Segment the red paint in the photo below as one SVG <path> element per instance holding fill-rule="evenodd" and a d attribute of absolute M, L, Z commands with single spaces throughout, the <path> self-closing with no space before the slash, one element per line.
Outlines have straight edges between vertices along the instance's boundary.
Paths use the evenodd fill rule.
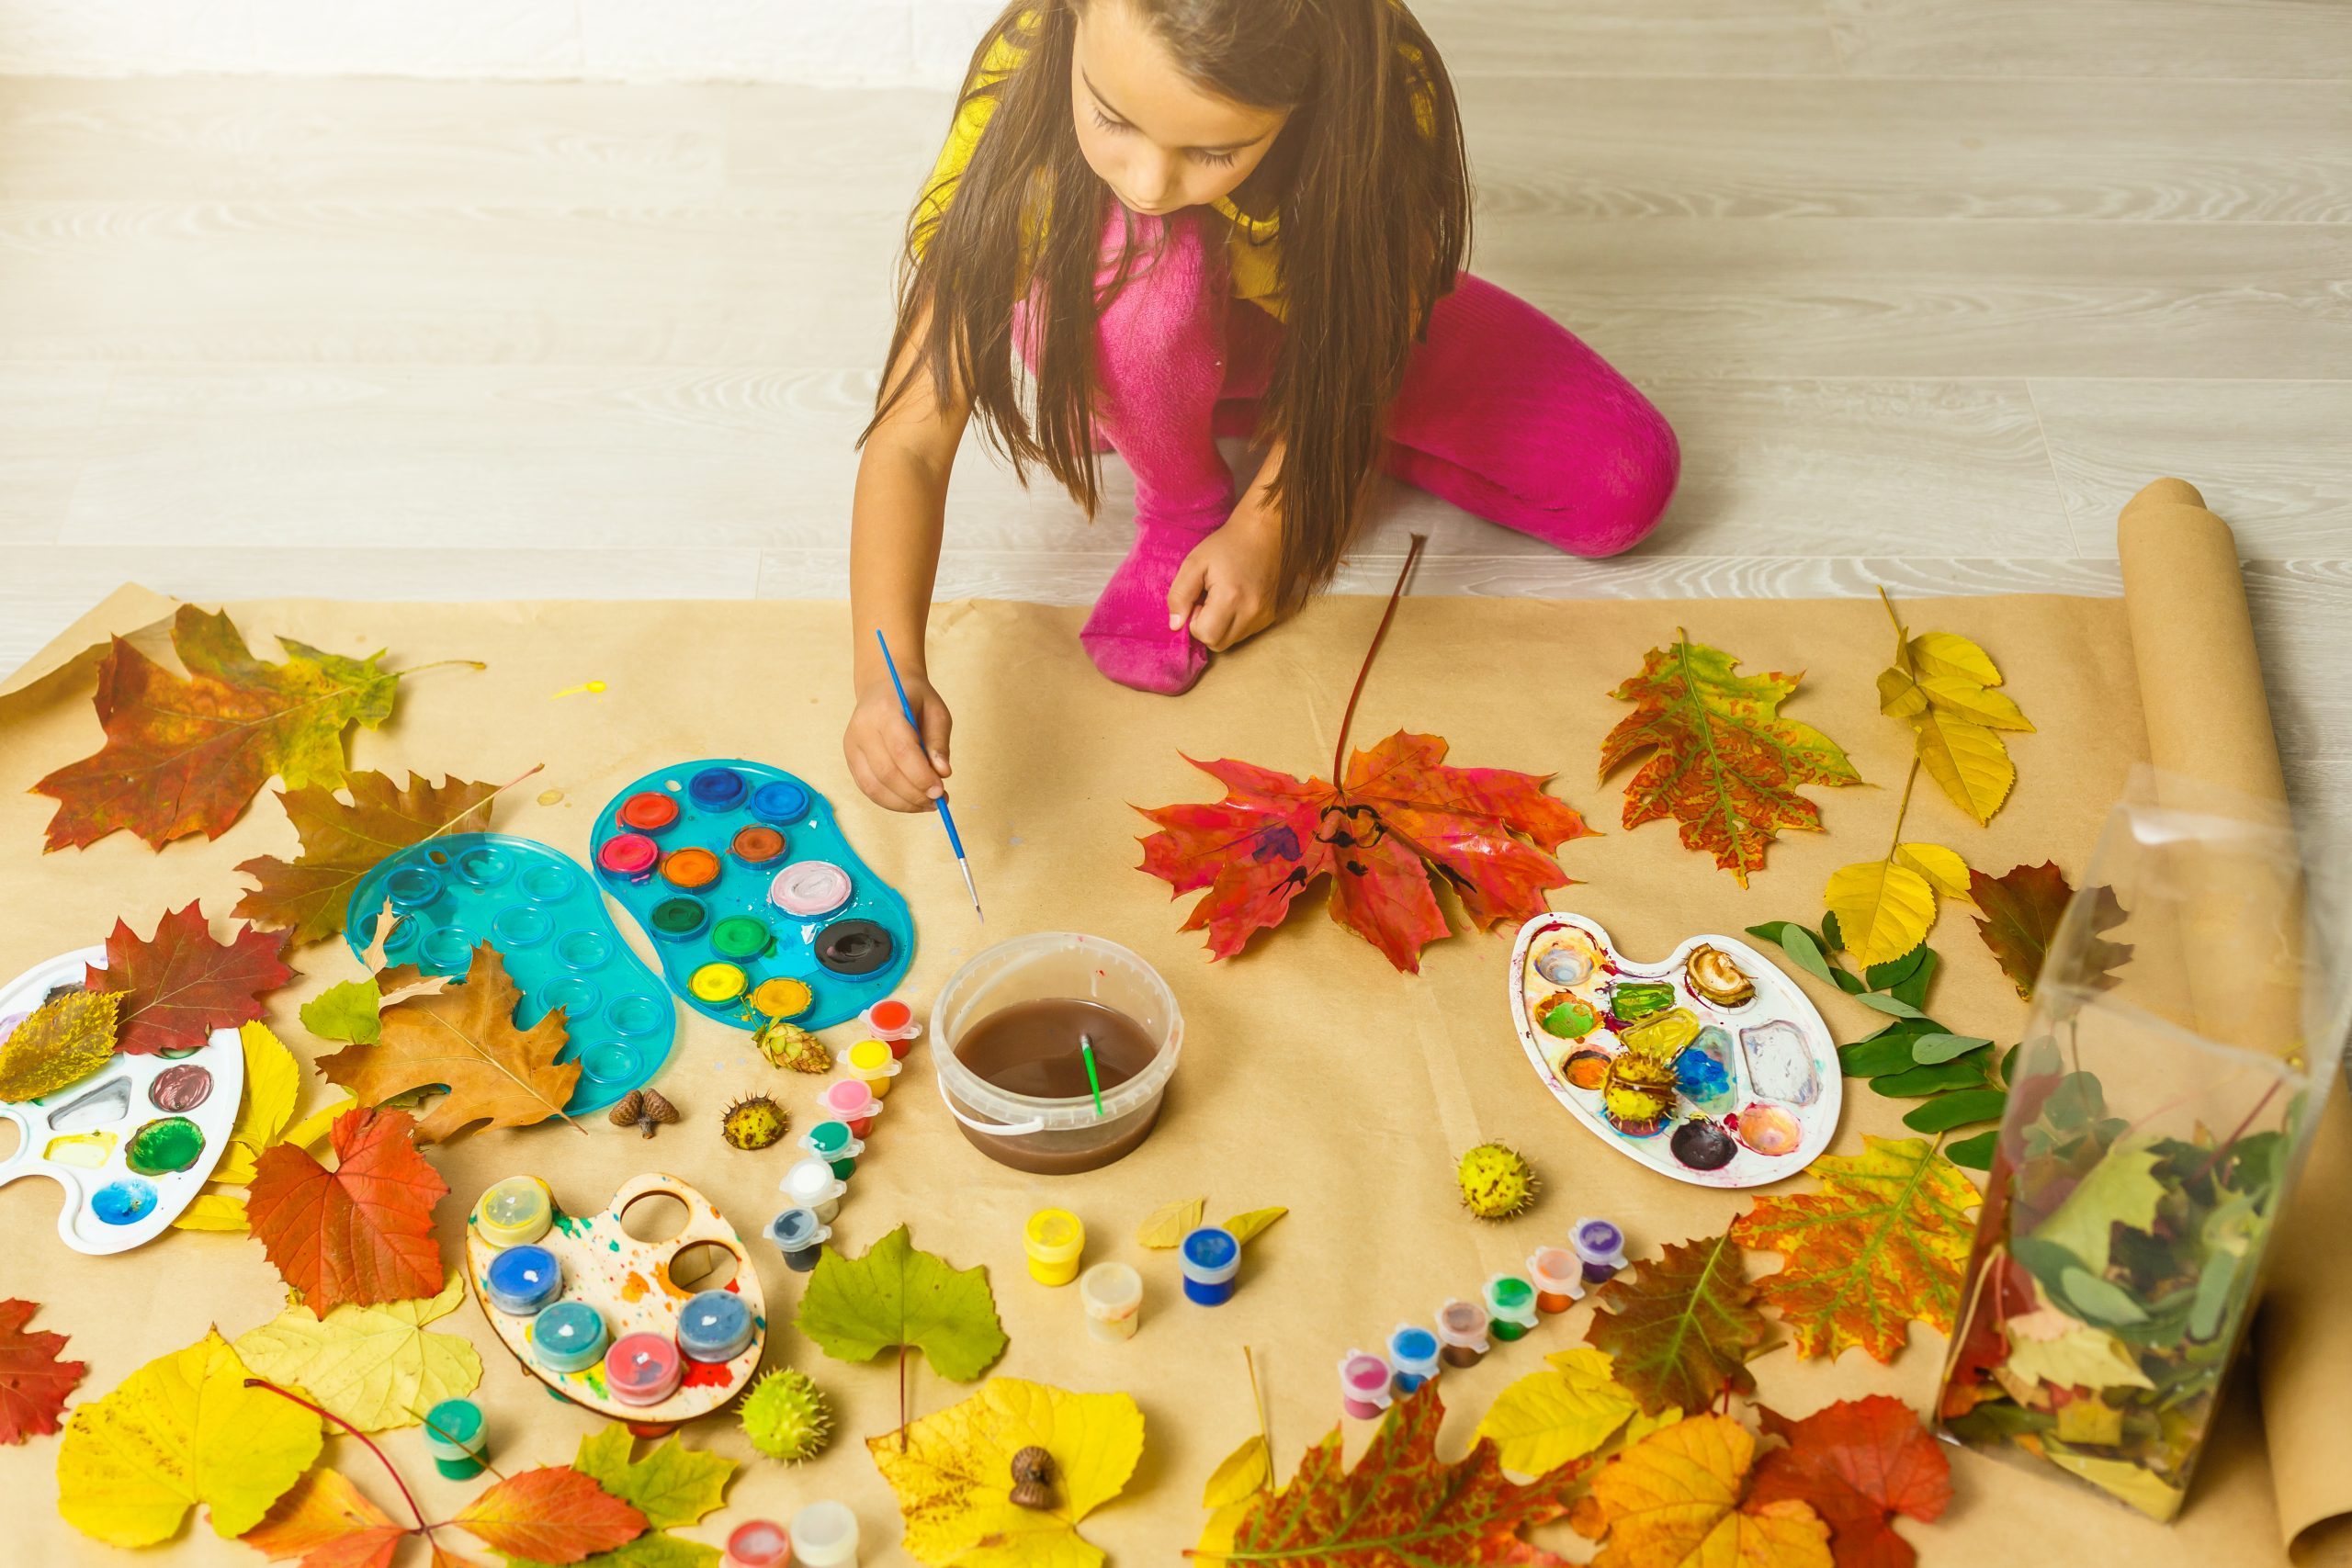
<path fill-rule="evenodd" d="M 885 1031 L 897 1031 L 905 1029 L 911 1021 L 911 1010 L 905 1002 L 895 999 L 887 999 L 873 1005 L 870 1010 L 871 1021 L 876 1028 Z"/>
<path fill-rule="evenodd" d="M 687 1388 L 725 1385 L 731 1381 L 730 1362 L 705 1363 L 686 1359 L 681 1386 Z"/>
<path fill-rule="evenodd" d="M 639 833 L 628 832 L 616 835 L 598 848 L 597 858 L 599 866 L 606 872 L 633 879 L 642 878 L 650 873 L 660 857 L 660 852 L 652 840 Z"/>
<path fill-rule="evenodd" d="M 628 828 L 649 833 L 657 832 L 670 826 L 677 819 L 679 809 L 675 801 L 667 795 L 654 792 L 640 792 L 625 801 L 616 814 L 618 820 Z"/>

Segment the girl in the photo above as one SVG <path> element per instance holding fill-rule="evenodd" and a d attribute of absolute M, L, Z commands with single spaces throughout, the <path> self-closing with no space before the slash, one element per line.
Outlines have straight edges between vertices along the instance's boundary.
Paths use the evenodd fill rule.
<path fill-rule="evenodd" d="M 852 570 L 857 701 L 843 744 L 854 779 L 879 805 L 913 812 L 944 794 L 951 715 L 925 674 L 923 639 L 951 467 L 970 417 L 1023 476 L 1039 465 L 1091 513 L 1098 500 L 1097 453 L 1115 449 L 1136 477 L 1136 540 L 1080 633 L 1090 658 L 1114 682 L 1170 694 L 1189 689 L 1210 658 L 1299 607 L 1335 570 L 1375 471 L 1391 473 L 1479 515 L 1582 555 L 1610 555 L 1641 539 L 1667 504 L 1679 466 L 1673 433 L 1645 400 L 1577 339 L 1529 305 L 1461 271 L 1470 227 L 1468 178 L 1453 88 L 1429 37 L 1399 0 L 1021 0 L 1001 15 L 974 55 L 947 144 L 910 221 L 890 360 L 863 445 L 854 505 Z M 1264 455 L 1238 505 L 1216 434 L 1251 434 Z M 874 637 L 880 628 L 897 657 L 922 737 L 907 728 Z"/>

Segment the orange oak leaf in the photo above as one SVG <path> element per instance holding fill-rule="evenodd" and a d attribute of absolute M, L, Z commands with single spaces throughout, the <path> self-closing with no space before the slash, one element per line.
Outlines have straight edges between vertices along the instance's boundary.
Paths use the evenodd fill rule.
<path fill-rule="evenodd" d="M 1838 1402 L 1803 1420 L 1792 1421 L 1767 1408 L 1758 1412 L 1765 1433 L 1786 1439 L 1787 1447 L 1768 1451 L 1758 1466 L 1749 1506 L 1792 1498 L 1806 1503 L 1827 1523 L 1836 1568 L 1911 1568 L 1917 1553 L 1890 1526 L 1895 1513 L 1930 1523 L 1943 1513 L 1952 1496 L 1948 1457 L 1909 1406 L 1889 1395 Z"/>
<path fill-rule="evenodd" d="M 17 1445 L 32 1436 L 56 1433 L 66 1397 L 78 1386 L 87 1368 L 84 1362 L 59 1359 L 68 1337 L 49 1331 L 25 1331 L 24 1325 L 40 1308 L 37 1303 L 20 1299 L 0 1300 L 0 1444 Z"/>
<path fill-rule="evenodd" d="M 1226 799 L 1214 804 L 1172 806 L 1142 812 L 1162 830 L 1143 839 L 1143 871 L 1167 881 L 1177 895 L 1207 887 L 1181 929 L 1207 931 L 1209 951 L 1216 959 L 1238 953 L 1257 931 L 1280 925 L 1294 901 L 1319 877 L 1332 877 L 1332 917 L 1374 944 L 1399 971 L 1417 972 L 1421 949 L 1450 933 L 1432 883 L 1451 887 L 1469 921 L 1485 928 L 1542 912 L 1546 890 L 1569 885 L 1551 852 L 1592 831 L 1571 807 L 1544 793 L 1548 775 L 1448 766 L 1443 739 L 1399 731 L 1369 750 L 1351 753 L 1340 788 L 1232 760 L 1193 763 L 1226 785 Z"/>
<path fill-rule="evenodd" d="M 316 1063 L 320 1072 L 366 1104 L 379 1104 L 406 1091 L 437 1084 L 447 1088 L 418 1125 L 418 1138 L 426 1143 L 444 1141 L 478 1122 L 503 1127 L 524 1126 L 561 1115 L 581 1071 L 579 1065 L 555 1063 L 567 1040 L 564 1010 L 554 1009 L 526 1032 L 514 1026 L 512 1013 L 523 998 L 493 946 L 477 946 L 465 983 L 441 990 L 414 993 L 381 1010 L 378 1043 L 352 1045 Z"/>
<path fill-rule="evenodd" d="M 300 836 L 301 852 L 291 863 L 269 855 L 246 861 L 236 868 L 258 883 L 237 905 L 234 914 L 266 927 L 288 929 L 296 945 L 322 940 L 341 931 L 351 888 L 388 855 L 430 838 L 488 828 L 491 801 L 501 786 L 451 778 L 435 786 L 412 772 L 405 788 L 379 772 L 356 772 L 342 780 L 349 805 L 327 784 L 280 791 L 286 812 Z"/>
<path fill-rule="evenodd" d="M 1803 675 L 1740 675 L 1737 658 L 1679 635 L 1673 645 L 1648 650 L 1642 671 L 1620 684 L 1611 695 L 1635 704 L 1603 740 L 1599 776 L 1604 780 L 1636 754 L 1649 753 L 1626 786 L 1623 823 L 1628 829 L 1669 817 L 1677 821 L 1685 848 L 1707 852 L 1745 887 L 1748 874 L 1762 867 L 1767 844 L 1783 829 L 1821 831 L 1819 807 L 1795 791 L 1803 784 L 1847 785 L 1863 782 L 1840 747 L 1814 727 L 1779 716 L 1779 705 L 1796 690 Z"/>
<path fill-rule="evenodd" d="M 1757 1306 L 1757 1287 L 1749 1280 L 1739 1247 L 1728 1235 L 1664 1245 L 1660 1259 L 1636 1261 L 1601 1289 L 1585 1338 L 1612 1356 L 1614 1378 L 1640 1401 L 1645 1414 L 1655 1415 L 1668 1406 L 1702 1410 L 1716 1401 L 1726 1386 L 1740 1393 L 1751 1393 L 1755 1385 L 1745 1363 L 1773 1343 L 1769 1324 Z"/>
<path fill-rule="evenodd" d="M 1983 915 L 1974 924 L 2020 997 L 2030 1000 L 2051 941 L 2075 891 L 2053 862 L 2037 865 L 2020 865 L 1996 878 L 1977 870 L 1971 874 L 1970 895 Z M 2121 923 L 2126 915 L 2110 886 L 2091 889 L 2090 938 L 2084 966 L 2098 989 L 2116 984 L 2112 971 L 2130 959 L 2132 945 L 2105 940 L 2103 933 Z"/>
<path fill-rule="evenodd" d="M 107 740 L 100 751 L 47 775 L 33 789 L 61 802 L 47 829 L 46 849 L 87 845 L 118 830 L 130 829 L 154 848 L 193 833 L 220 838 L 274 773 L 289 788 L 340 782 L 345 767 L 343 733 L 353 723 L 374 728 L 390 717 L 399 674 L 379 669 L 381 651 L 356 660 L 280 637 L 285 663 L 258 660 L 229 617 L 182 604 L 173 624 L 173 646 L 187 674 L 175 673 L 122 638 L 116 638 L 99 662 L 95 704 Z"/>
<path fill-rule="evenodd" d="M 1495 1442 L 1480 1438 L 1460 1461 L 1445 1464 L 1435 1452 L 1443 1409 L 1435 1381 L 1396 1402 L 1354 1468 L 1345 1469 L 1341 1434 L 1336 1429 L 1305 1454 L 1287 1485 L 1258 1493 L 1226 1540 L 1205 1541 L 1193 1557 L 1210 1564 L 1279 1561 L 1301 1568 L 1400 1568 L 1419 1563 L 1515 1564 L 1564 1568 L 1566 1560 L 1526 1542 L 1522 1530 L 1565 1517 L 1590 1471 L 1590 1461 L 1572 1461 L 1522 1486 L 1506 1478 Z"/>
<path fill-rule="evenodd" d="M 433 1231 L 432 1210 L 449 1189 L 414 1147 L 414 1122 L 404 1111 L 354 1109 L 337 1118 L 331 1135 L 338 1167 L 330 1172 L 300 1146 L 282 1143 L 261 1152 L 249 1190 L 247 1216 L 250 1232 L 262 1241 L 270 1262 L 320 1317 L 344 1303 L 369 1304 L 434 1296 L 444 1285 L 444 1269 Z"/>
<path fill-rule="evenodd" d="M 1702 1415 L 1667 1426 L 1631 1446 L 1592 1478 L 1591 1497 L 1606 1541 L 1592 1562 L 1597 1568 L 1832 1568 L 1828 1527 L 1805 1501 L 1785 1496 L 1770 1501 L 1744 1495 L 1756 1440 L 1737 1420 L 1724 1416 Z"/>
<path fill-rule="evenodd" d="M 546 1564 L 572 1564 L 596 1553 L 616 1550 L 644 1533 L 648 1521 L 639 1510 L 604 1491 L 593 1479 L 567 1466 L 547 1466 L 514 1474 L 489 1488 L 452 1521 L 506 1556 Z"/>
<path fill-rule="evenodd" d="M 302 1568 L 388 1568 L 401 1541 L 411 1531 L 392 1520 L 339 1472 L 325 1468 L 309 1472 L 275 1505 L 262 1523 L 238 1539 L 274 1561 L 299 1561 Z"/>
<path fill-rule="evenodd" d="M 85 988 L 124 993 L 118 1010 L 118 1052 L 138 1055 L 204 1046 L 213 1031 L 261 1019 L 265 1011 L 258 998 L 285 985 L 294 975 L 279 959 L 286 938 L 242 927 L 227 944 L 214 942 L 198 904 L 161 916 L 153 937 L 142 941 L 119 919 L 106 942 L 107 966 L 86 968 Z"/>

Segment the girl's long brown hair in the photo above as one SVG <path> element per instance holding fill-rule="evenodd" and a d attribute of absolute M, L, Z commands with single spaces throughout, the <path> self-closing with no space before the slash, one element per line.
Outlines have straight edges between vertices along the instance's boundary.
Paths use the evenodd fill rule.
<path fill-rule="evenodd" d="M 1280 600 L 1292 610 L 1335 570 L 1380 454 L 1385 414 L 1436 299 L 1451 288 L 1468 248 L 1471 193 L 1454 95 L 1436 51 L 1419 24 L 1398 0 L 1014 0 L 977 48 L 957 106 L 992 97 L 994 108 L 949 201 L 923 200 L 909 221 L 890 366 L 923 325 L 919 353 L 902 376 L 886 378 L 862 443 L 923 376 L 934 389 L 965 388 L 985 434 L 1024 479 L 1033 461 L 1057 478 L 1091 515 L 1100 498 L 1091 412 L 1100 236 L 1110 196 L 1077 145 L 1069 86 L 1078 15 L 1088 3 L 1125 4 L 1147 21 L 1195 83 L 1235 102 L 1291 113 L 1252 182 L 1274 192 L 1285 329 L 1261 411 L 1260 435 L 1287 443 L 1274 494 L 1283 516 Z M 1035 367 L 1026 402 L 1012 334 L 1014 302 L 1031 297 Z M 1017 69 L 991 82 L 981 66 L 1001 39 L 1025 52 Z"/>

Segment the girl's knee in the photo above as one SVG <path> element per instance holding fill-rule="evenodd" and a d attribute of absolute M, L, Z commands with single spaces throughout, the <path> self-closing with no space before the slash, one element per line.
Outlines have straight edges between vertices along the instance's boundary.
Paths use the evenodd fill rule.
<path fill-rule="evenodd" d="M 1632 547 L 1653 532 L 1670 502 L 1679 475 L 1679 444 L 1672 429 L 1657 409 L 1637 393 L 1631 394 L 1634 406 L 1623 409 L 1606 436 L 1598 432 L 1586 499 L 1589 541 L 1578 553 L 1598 557 L 1614 555 Z"/>

